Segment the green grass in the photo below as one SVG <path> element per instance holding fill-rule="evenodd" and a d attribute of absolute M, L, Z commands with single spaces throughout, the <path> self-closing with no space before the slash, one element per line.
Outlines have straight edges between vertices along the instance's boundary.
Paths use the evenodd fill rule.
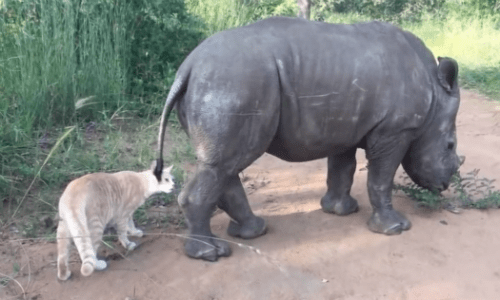
<path fill-rule="evenodd" d="M 205 33 L 207 37 L 219 31 L 244 25 L 248 22 L 251 14 L 251 8 L 239 1 L 229 0 L 212 1 L 194 0 L 185 0 L 189 12 L 201 18 L 205 24 Z"/>
<path fill-rule="evenodd" d="M 147 168 L 155 157 L 158 122 L 166 94 L 175 74 L 175 69 L 189 51 L 198 43 L 202 36 L 195 18 L 185 12 L 183 0 L 121 1 L 116 2 L 104 0 L 90 1 L 36 0 L 0 0 L 0 228 L 14 216 L 27 236 L 31 236 L 42 218 L 54 213 L 60 194 L 70 180 L 87 173 L 100 171 L 139 170 Z M 193 155 L 185 137 L 174 121 L 170 136 L 176 145 L 167 147 L 174 155 L 172 162 L 192 161 Z M 54 146 L 65 131 L 66 125 L 74 129 L 60 145 Z M 47 160 L 50 150 L 55 148 L 54 155 Z"/>
<path fill-rule="evenodd" d="M 452 15 L 444 20 L 439 20 L 431 19 L 423 21 L 421 24 L 406 24 L 402 27 L 418 35 L 431 50 L 435 56 L 448 56 L 457 60 L 459 64 L 459 75 L 461 86 L 465 88 L 476 89 L 482 93 L 487 95 L 496 100 L 500 100 L 500 28 L 498 19 L 485 16 L 481 19 L 464 19 L 456 15 Z"/>
<path fill-rule="evenodd" d="M 126 73 L 124 52 L 127 36 L 121 28 L 126 27 L 121 16 L 126 7 L 118 4 L 111 9 L 103 9 L 97 3 L 77 6 L 75 1 L 32 0 L 24 1 L 7 0 L 0 8 L 0 188 L 0 199 L 4 202 L 11 203 L 21 196 L 26 187 L 25 182 L 36 175 L 47 139 L 52 138 L 63 130 L 64 126 L 76 124 L 80 120 L 103 119 L 110 118 L 117 109 L 124 106 L 125 98 L 123 94 Z M 75 105 L 79 99 L 89 97 L 93 99 L 77 110 Z M 113 25 L 108 20 L 116 20 Z"/>
<path fill-rule="evenodd" d="M 203 20 L 204 24 L 204 33 L 208 36 L 220 31 L 245 25 L 261 19 L 273 16 L 296 16 L 298 9 L 295 0 L 261 0 L 257 1 L 251 0 L 244 1 L 236 0 L 220 0 L 216 1 L 206 0 L 184 0 L 189 12 Z"/>

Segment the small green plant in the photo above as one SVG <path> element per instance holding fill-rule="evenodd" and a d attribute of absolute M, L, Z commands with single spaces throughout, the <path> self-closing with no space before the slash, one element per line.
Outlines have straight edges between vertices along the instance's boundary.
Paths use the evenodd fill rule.
<path fill-rule="evenodd" d="M 452 182 L 451 187 L 453 188 L 462 207 L 477 208 L 485 209 L 486 208 L 496 208 L 500 207 L 500 191 L 495 190 L 493 184 L 495 180 L 478 177 L 479 169 L 474 169 L 474 170 L 466 174 L 462 177 L 459 173 L 456 174 Z"/>
<path fill-rule="evenodd" d="M 413 183 L 405 172 L 401 177 L 404 184 L 394 184 L 394 192 L 401 191 L 412 199 L 417 201 L 418 205 L 427 207 L 433 209 L 439 209 L 449 207 L 476 208 L 480 209 L 493 208 L 500 208 L 500 191 L 497 191 L 493 185 L 494 180 L 478 177 L 479 169 L 475 169 L 467 173 L 462 177 L 459 171 L 453 175 L 450 186 L 451 196 L 446 197 L 441 193 L 423 188 Z"/>
<path fill-rule="evenodd" d="M 430 208 L 431 209 L 438 209 L 443 207 L 447 203 L 447 199 L 444 198 L 440 193 L 423 188 L 419 186 L 414 183 L 409 183 L 405 185 L 397 184 L 394 185 L 394 191 L 401 191 L 409 197 L 414 200 L 418 201 L 418 205 Z"/>
<path fill-rule="evenodd" d="M 10 278 L 6 277 L 0 277 L 0 285 L 2 286 L 6 286 L 10 280 Z"/>
<path fill-rule="evenodd" d="M 9 282 L 13 280 L 13 279 L 19 272 L 20 271 L 20 267 L 18 263 L 16 262 L 14 262 L 12 266 L 13 271 L 11 276 L 10 276 L 6 274 L 1 274 L 5 276 L 4 277 L 0 277 L 0 285 L 2 286 L 6 286 Z"/>

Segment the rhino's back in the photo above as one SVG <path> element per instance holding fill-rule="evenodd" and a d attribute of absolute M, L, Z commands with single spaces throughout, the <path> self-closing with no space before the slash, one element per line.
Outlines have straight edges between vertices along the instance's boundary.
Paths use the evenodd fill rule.
<path fill-rule="evenodd" d="M 354 101 L 360 97 L 360 91 L 369 90 L 372 98 L 378 101 L 390 101 L 385 105 L 393 107 L 397 104 L 408 106 L 405 95 L 412 95 L 427 98 L 422 91 L 431 88 L 433 78 L 429 74 L 429 69 L 436 66 L 432 55 L 417 39 L 411 40 L 414 36 L 386 23 L 374 22 L 350 25 L 315 22 L 292 18 L 274 17 L 246 26 L 217 33 L 200 44 L 189 56 L 181 68 L 195 70 L 197 81 L 209 81 L 217 87 L 216 81 L 226 82 L 232 81 L 242 85 L 252 85 L 251 78 L 262 77 L 266 78 L 261 84 L 269 81 L 271 77 L 277 77 L 281 65 L 293 90 L 283 90 L 288 94 L 294 93 L 298 96 L 311 96 L 339 92 Z M 429 105 L 426 98 L 422 103 L 413 102 L 415 111 L 425 112 Z M 285 85 L 281 84 L 282 88 L 286 89 Z"/>
<path fill-rule="evenodd" d="M 377 126 L 388 132 L 420 127 L 424 122 L 431 105 L 432 97 L 432 78 L 429 74 L 429 63 L 421 60 L 433 56 L 426 48 L 416 49 L 417 42 L 409 42 L 405 32 L 389 24 L 374 22 L 351 25 L 325 23 L 279 17 L 268 19 L 246 26 L 218 33 L 201 43 L 188 57 L 179 72 L 191 72 L 194 76 L 189 83 L 193 93 L 191 99 L 199 111 L 204 109 L 198 106 L 208 105 L 198 100 L 209 92 L 232 94 L 219 108 L 233 111 L 251 109 L 250 101 L 275 101 L 276 95 L 280 94 L 280 120 L 275 145 L 284 149 L 307 149 L 307 157 L 301 158 L 290 152 L 289 160 L 311 160 L 311 155 L 321 157 L 333 148 L 345 149 L 356 145 Z"/>

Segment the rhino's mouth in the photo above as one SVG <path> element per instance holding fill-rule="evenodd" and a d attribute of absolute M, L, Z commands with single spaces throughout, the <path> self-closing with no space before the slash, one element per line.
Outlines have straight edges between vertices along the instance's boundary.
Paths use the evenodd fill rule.
<path fill-rule="evenodd" d="M 438 192 L 440 193 L 443 191 L 447 190 L 450 184 L 450 181 L 448 180 L 444 181 L 443 181 L 439 184 L 432 185 L 429 187 L 425 187 L 429 190 L 434 192 Z"/>
<path fill-rule="evenodd" d="M 439 186 L 435 188 L 437 190 L 435 191 L 441 192 L 447 189 L 449 185 L 448 181 L 447 183 L 443 183 Z"/>
<path fill-rule="evenodd" d="M 414 180 L 417 185 L 421 186 L 421 187 L 433 192 L 440 193 L 445 190 L 449 187 L 449 181 L 443 181 L 439 184 L 434 184 L 429 181 L 425 180 Z"/>
<path fill-rule="evenodd" d="M 439 192 L 439 193 L 445 190 L 449 187 L 449 181 L 443 181 L 439 184 L 429 184 L 426 186 L 424 187 L 427 189 L 434 192 Z"/>

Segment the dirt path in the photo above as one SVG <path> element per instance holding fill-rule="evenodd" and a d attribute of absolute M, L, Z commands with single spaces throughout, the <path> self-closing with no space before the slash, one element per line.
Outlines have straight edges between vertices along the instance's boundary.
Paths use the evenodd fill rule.
<path fill-rule="evenodd" d="M 243 173 L 249 179 L 244 182 L 253 210 L 265 218 L 269 226 L 267 235 L 248 242 L 228 237 L 225 232 L 229 218 L 224 214 L 217 214 L 212 221 L 212 228 L 219 237 L 254 247 L 254 250 L 232 244 L 233 255 L 214 263 L 188 259 L 183 253 L 183 242 L 180 238 L 165 236 L 143 238 L 141 247 L 123 259 L 111 261 L 108 270 L 84 279 L 79 273 L 80 262 L 72 263 L 73 278 L 64 284 L 57 281 L 55 268 L 56 246 L 50 243 L 19 246 L 17 242 L 2 241 L 0 247 L 1 273 L 10 273 L 14 262 L 20 266 L 22 272 L 16 278 L 32 299 L 150 299 L 238 300 L 257 299 L 498 299 L 500 292 L 500 233 L 500 210 L 485 211 L 469 210 L 457 215 L 446 211 L 431 212 L 415 206 L 414 202 L 402 196 L 394 196 L 395 208 L 405 213 L 413 223 L 412 229 L 398 236 L 390 237 L 370 232 L 366 224 L 371 212 L 366 190 L 366 171 L 358 171 L 366 166 L 363 150 L 358 152 L 358 165 L 352 195 L 359 200 L 360 212 L 344 217 L 326 214 L 320 210 L 319 200 L 326 191 L 326 160 L 292 164 L 281 161 L 268 155 L 263 156 Z M 467 159 L 461 170 L 465 173 L 480 167 L 482 176 L 500 181 L 500 105 L 486 101 L 472 92 L 462 90 L 462 102 L 457 122 L 460 154 L 466 155 Z M 10 299 L 21 290 L 12 280 L 6 287 L 0 289 L 0 299 Z"/>

